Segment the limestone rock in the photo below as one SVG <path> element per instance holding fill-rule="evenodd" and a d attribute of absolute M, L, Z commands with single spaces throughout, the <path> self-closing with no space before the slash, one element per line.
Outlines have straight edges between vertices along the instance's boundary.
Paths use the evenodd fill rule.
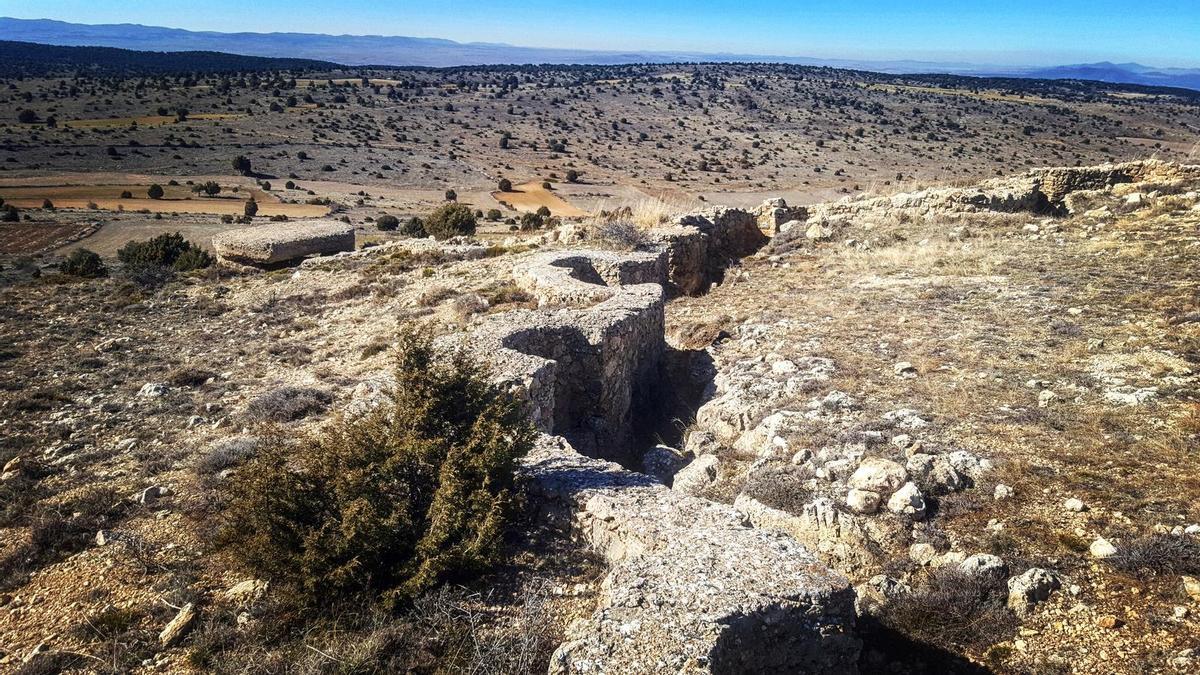
<path fill-rule="evenodd" d="M 881 497 L 879 493 L 867 490 L 853 488 L 848 491 L 846 499 L 847 506 L 856 513 L 865 514 L 875 513 L 879 509 L 881 502 Z"/>
<path fill-rule="evenodd" d="M 249 579 L 238 583 L 228 589 L 224 593 L 225 600 L 239 608 L 249 608 L 259 601 L 265 596 L 270 584 L 266 580 Z"/>
<path fill-rule="evenodd" d="M 908 482 L 898 489 L 889 499 L 887 503 L 887 508 L 894 513 L 909 516 L 916 520 L 924 519 L 926 511 L 926 505 L 923 496 L 915 484 Z"/>
<path fill-rule="evenodd" d="M 1009 591 L 1007 605 L 1020 616 L 1025 616 L 1039 603 L 1047 600 L 1052 592 L 1061 588 L 1062 583 L 1061 578 L 1057 573 L 1041 568 L 1032 568 L 1018 576 L 1011 577 L 1007 582 Z"/>
<path fill-rule="evenodd" d="M 1118 551 L 1114 545 L 1103 537 L 1099 537 L 1093 541 L 1089 547 L 1089 551 L 1093 558 L 1104 559 L 1110 558 L 1116 555 Z"/>
<path fill-rule="evenodd" d="M 893 461 L 876 457 L 870 457 L 863 460 L 851 476 L 848 482 L 850 487 L 873 492 L 883 495 L 890 495 L 904 485 L 908 478 L 908 473 L 904 467 Z"/>
<path fill-rule="evenodd" d="M 563 441 L 544 436 L 533 453 L 524 459 L 521 470 L 539 496 L 612 565 L 593 614 L 572 624 L 551 662 L 550 673 L 617 672 L 673 673 L 682 672 L 855 672 L 860 643 L 851 633 L 854 617 L 852 590 L 845 578 L 829 570 L 793 538 L 746 525 L 744 516 L 726 506 L 684 495 L 611 463 L 583 457 Z"/>
<path fill-rule="evenodd" d="M 907 408 L 901 408 L 884 413 L 882 417 L 884 421 L 888 422 L 901 429 L 910 431 L 923 428 L 928 426 L 929 422 L 922 417 L 918 411 Z"/>
<path fill-rule="evenodd" d="M 688 464 L 688 459 L 679 451 L 666 445 L 658 445 L 645 452 L 642 459 L 643 469 L 646 474 L 653 476 L 666 485 L 670 485 L 676 473 Z"/>
<path fill-rule="evenodd" d="M 1008 576 L 1008 567 L 1002 559 L 994 555 L 982 553 L 978 553 L 969 556 L 959 564 L 959 568 L 966 574 L 998 581 Z"/>
<path fill-rule="evenodd" d="M 164 396 L 168 390 L 166 383 L 145 383 L 140 389 L 138 393 L 138 397 L 149 398 L 156 398 Z"/>
<path fill-rule="evenodd" d="M 911 588 L 903 582 L 892 577 L 880 574 L 870 578 L 867 582 L 856 587 L 856 610 L 860 616 L 865 615 L 878 614 L 886 610 L 887 605 L 893 601 L 911 592 Z"/>
<path fill-rule="evenodd" d="M 937 551 L 930 543 L 915 543 L 910 546 L 908 552 L 910 561 L 911 560 L 919 565 L 929 565 L 937 556 Z"/>
<path fill-rule="evenodd" d="M 1184 575 L 1181 579 L 1185 593 L 1195 602 L 1200 603 L 1200 579 L 1190 576 Z"/>
<path fill-rule="evenodd" d="M 353 225 L 331 220 L 311 220 L 261 225 L 222 232 L 213 237 L 213 246 L 220 259 L 242 264 L 257 265 L 271 265 L 313 255 L 325 255 L 354 250 L 355 238 Z"/>
<path fill-rule="evenodd" d="M 180 609 L 176 615 L 164 628 L 159 635 L 160 644 L 165 648 L 173 647 L 190 631 L 194 624 L 198 614 L 192 603 L 188 603 Z"/>
<path fill-rule="evenodd" d="M 823 241 L 831 238 L 833 234 L 832 228 L 827 225 L 819 223 L 813 223 L 806 229 L 805 234 L 806 238 L 816 241 Z"/>
<path fill-rule="evenodd" d="M 677 472 L 674 476 L 672 484 L 673 489 L 686 494 L 695 495 L 713 483 L 717 479 L 720 463 L 717 456 L 709 454 L 710 455 L 702 455 Z"/>

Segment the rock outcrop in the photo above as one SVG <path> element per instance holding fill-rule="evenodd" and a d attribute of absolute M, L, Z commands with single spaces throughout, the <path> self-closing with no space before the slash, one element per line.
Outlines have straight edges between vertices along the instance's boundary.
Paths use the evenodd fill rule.
<path fill-rule="evenodd" d="M 537 450 L 525 460 L 523 470 L 551 516 L 577 532 L 613 565 L 591 618 L 573 625 L 551 661 L 551 673 L 857 673 L 858 639 L 853 635 L 854 595 L 846 579 L 823 566 L 809 551 L 788 536 L 750 527 L 736 510 L 668 489 L 657 481 L 607 462 L 583 457 L 560 439 L 544 436 Z"/>
<path fill-rule="evenodd" d="M 240 264 L 255 265 L 272 265 L 314 255 L 325 255 L 354 250 L 355 238 L 353 226 L 342 222 L 325 220 L 275 223 L 232 230 L 213 236 L 213 246 L 220 259 Z"/>
<path fill-rule="evenodd" d="M 808 222 L 821 222 L 868 213 L 884 213 L 906 211 L 921 215 L 934 213 L 988 211 L 1007 213 L 1021 212 L 1059 214 L 1071 211 L 1069 201 L 1071 194 L 1107 189 L 1119 184 L 1148 182 L 1169 184 L 1181 181 L 1200 179 L 1200 166 L 1183 165 L 1153 160 L 1089 167 L 1067 167 L 1035 169 L 1021 176 L 992 179 L 969 187 L 937 187 L 883 197 L 849 199 L 808 208 Z"/>

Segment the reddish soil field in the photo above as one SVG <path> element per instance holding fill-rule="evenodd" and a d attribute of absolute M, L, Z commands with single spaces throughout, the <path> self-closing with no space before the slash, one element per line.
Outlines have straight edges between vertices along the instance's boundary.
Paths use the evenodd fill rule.
<path fill-rule="evenodd" d="M 52 224 L 15 223 L 0 225 L 0 255 L 22 255 L 35 253 L 61 246 L 63 241 L 92 228 L 86 223 Z"/>

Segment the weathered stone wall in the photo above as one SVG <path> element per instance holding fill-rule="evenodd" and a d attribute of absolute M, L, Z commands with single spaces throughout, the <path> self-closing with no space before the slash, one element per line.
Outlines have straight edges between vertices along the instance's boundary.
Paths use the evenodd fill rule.
<path fill-rule="evenodd" d="M 213 237 L 213 246 L 219 258 L 236 263 L 255 265 L 271 265 L 311 255 L 322 255 L 355 250 L 354 226 L 336 221 L 300 221 L 285 223 L 273 223 L 219 233 Z"/>
<path fill-rule="evenodd" d="M 735 509 L 685 494 L 607 460 L 630 461 L 637 410 L 652 408 L 665 346 L 663 318 L 664 286 L 679 292 L 702 292 L 731 260 L 762 245 L 755 219 L 744 211 L 718 210 L 686 217 L 680 224 L 653 234 L 660 246 L 652 252 L 567 251 L 542 254 L 513 272 L 518 284 L 536 296 L 543 309 L 507 312 L 490 318 L 464 338 L 473 352 L 487 357 L 501 381 L 528 404 L 531 417 L 543 432 L 537 451 L 524 460 L 521 470 L 550 520 L 570 529 L 613 564 L 594 614 L 570 627 L 568 639 L 555 654 L 550 672 L 565 673 L 855 672 L 860 643 L 853 633 L 853 592 L 846 579 L 823 566 L 808 550 L 787 535 L 752 527 L 747 517 Z"/>
<path fill-rule="evenodd" d="M 522 310 L 505 313 L 482 325 L 468 337 L 473 352 L 486 355 L 514 392 L 527 402 L 530 416 L 542 431 L 565 436 L 582 451 L 590 455 L 628 462 L 631 458 L 636 402 L 646 403 L 657 380 L 664 343 L 663 287 L 657 283 L 664 275 L 665 255 L 632 253 L 625 260 L 613 252 L 573 251 L 539 255 L 526 267 L 513 271 L 518 284 L 536 296 L 542 305 L 568 305 L 564 309 Z"/>
<path fill-rule="evenodd" d="M 847 200 L 813 206 L 809 210 L 809 221 L 868 213 L 885 213 L 903 209 L 923 214 L 962 211 L 978 211 L 1051 213 L 1064 211 L 1064 200 L 1074 192 L 1106 189 L 1121 183 L 1153 181 L 1167 183 L 1200 177 L 1200 166 L 1182 165 L 1153 160 L 1091 167 L 1064 167 L 1033 170 L 1022 176 L 989 180 L 970 187 L 935 188 L 883 197 Z"/>

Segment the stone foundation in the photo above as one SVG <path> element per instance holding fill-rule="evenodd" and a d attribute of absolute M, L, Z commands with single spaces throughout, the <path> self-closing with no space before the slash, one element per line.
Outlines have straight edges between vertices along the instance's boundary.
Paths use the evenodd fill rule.
<path fill-rule="evenodd" d="M 294 222 L 266 224 L 219 233 L 213 237 L 213 247 L 220 259 L 240 264 L 257 265 L 272 265 L 312 255 L 324 255 L 354 250 L 355 244 L 354 226 L 336 221 L 300 221 Z"/>

